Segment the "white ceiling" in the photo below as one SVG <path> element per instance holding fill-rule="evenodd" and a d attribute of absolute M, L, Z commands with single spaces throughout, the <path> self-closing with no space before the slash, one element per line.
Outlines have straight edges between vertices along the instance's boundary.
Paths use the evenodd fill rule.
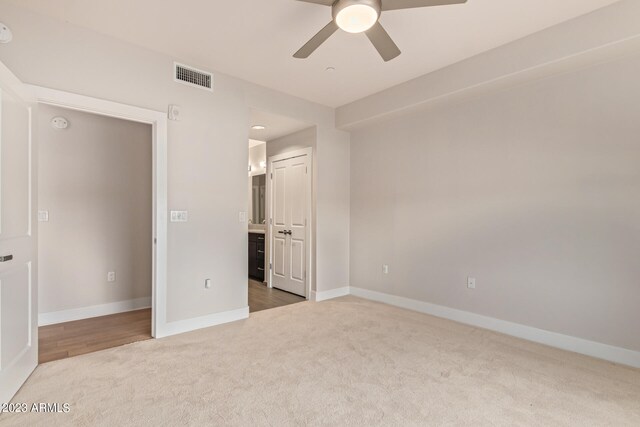
<path fill-rule="evenodd" d="M 339 31 L 307 60 L 295 60 L 291 55 L 330 20 L 330 8 L 293 0 L 179 0 L 9 0 L 9 2 L 169 55 L 195 66 L 219 71 L 287 93 L 333 107 L 342 105 L 496 47 L 551 26 L 613 3 L 619 0 L 469 0 L 467 4 L 385 12 L 380 20 L 403 52 L 400 57 L 385 64 L 363 34 L 353 35 Z M 324 71 L 329 66 L 337 68 L 331 73 Z"/>
<path fill-rule="evenodd" d="M 265 126 L 265 130 L 256 130 L 250 129 L 250 139 L 261 141 L 270 141 L 308 128 L 314 125 L 287 117 L 258 110 L 252 108 L 250 115 L 250 126 L 259 125 Z"/>

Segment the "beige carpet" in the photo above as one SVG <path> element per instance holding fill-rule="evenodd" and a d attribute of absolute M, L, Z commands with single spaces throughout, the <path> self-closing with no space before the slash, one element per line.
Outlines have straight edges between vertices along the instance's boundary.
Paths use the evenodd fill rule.
<path fill-rule="evenodd" d="M 1 426 L 26 425 L 176 426 L 189 425 L 287 426 L 292 425 L 363 426 L 379 425 L 410 426 L 453 425 L 640 426 L 640 371 L 558 350 L 425 315 L 351 297 L 318 303 L 301 303 L 253 314 L 248 320 L 160 340 L 153 340 L 41 365 L 13 401 L 71 403 L 70 414 L 5 414 L 0 417 Z"/>

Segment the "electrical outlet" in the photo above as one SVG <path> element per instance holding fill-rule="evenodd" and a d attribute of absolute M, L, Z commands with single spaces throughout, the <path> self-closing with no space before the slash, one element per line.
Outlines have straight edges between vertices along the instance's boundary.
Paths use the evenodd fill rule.
<path fill-rule="evenodd" d="M 212 286 L 212 280 L 210 279 L 206 279 L 205 282 L 205 289 L 210 289 Z"/>
<path fill-rule="evenodd" d="M 385 264 L 385 265 L 382 266 L 382 270 L 383 274 L 389 274 L 389 266 Z"/>
<path fill-rule="evenodd" d="M 473 277 L 468 277 L 467 282 L 467 287 L 470 289 L 475 289 L 476 287 L 476 279 Z"/>
<path fill-rule="evenodd" d="M 107 281 L 110 282 L 115 282 L 116 280 L 116 272 L 108 272 L 107 277 Z"/>
<path fill-rule="evenodd" d="M 241 223 L 246 223 L 247 221 L 247 212 L 243 211 L 239 212 L 239 216 L 238 216 L 240 224 Z"/>

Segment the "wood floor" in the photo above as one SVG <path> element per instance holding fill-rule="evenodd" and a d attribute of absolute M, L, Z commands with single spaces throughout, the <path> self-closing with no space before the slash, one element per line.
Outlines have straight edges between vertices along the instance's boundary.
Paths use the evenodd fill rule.
<path fill-rule="evenodd" d="M 39 327 L 39 363 L 44 363 L 149 339 L 151 338 L 151 308 L 124 313 L 87 319 L 47 326 Z M 265 284 L 250 279 L 248 287 L 250 313 L 305 301 L 307 300 L 303 297 L 273 288 L 268 288 Z"/>
<path fill-rule="evenodd" d="M 151 338 L 151 309 L 144 309 L 135 311 L 40 327 L 39 332 L 39 364 L 119 346 Z"/>
<path fill-rule="evenodd" d="M 249 288 L 248 292 L 249 296 L 249 302 L 250 312 L 255 312 L 305 301 L 307 300 L 303 297 L 273 288 L 269 288 L 264 284 L 255 280 L 249 279 Z"/>

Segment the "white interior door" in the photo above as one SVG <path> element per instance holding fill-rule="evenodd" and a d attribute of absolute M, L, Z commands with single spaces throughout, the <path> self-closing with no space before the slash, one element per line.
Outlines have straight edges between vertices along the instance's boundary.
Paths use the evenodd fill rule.
<path fill-rule="evenodd" d="M 36 183 L 32 165 L 32 103 L 24 86 L 0 63 L 0 286 L 0 403 L 8 402 L 36 367 L 38 355 L 36 268 L 36 242 L 34 230 L 32 226 L 35 204 L 33 183 Z"/>
<path fill-rule="evenodd" d="M 307 296 L 307 250 L 308 204 L 310 195 L 308 189 L 309 155 L 302 156 L 271 162 L 271 246 L 271 257 L 272 261 L 271 272 L 272 286 L 302 296 Z"/>

